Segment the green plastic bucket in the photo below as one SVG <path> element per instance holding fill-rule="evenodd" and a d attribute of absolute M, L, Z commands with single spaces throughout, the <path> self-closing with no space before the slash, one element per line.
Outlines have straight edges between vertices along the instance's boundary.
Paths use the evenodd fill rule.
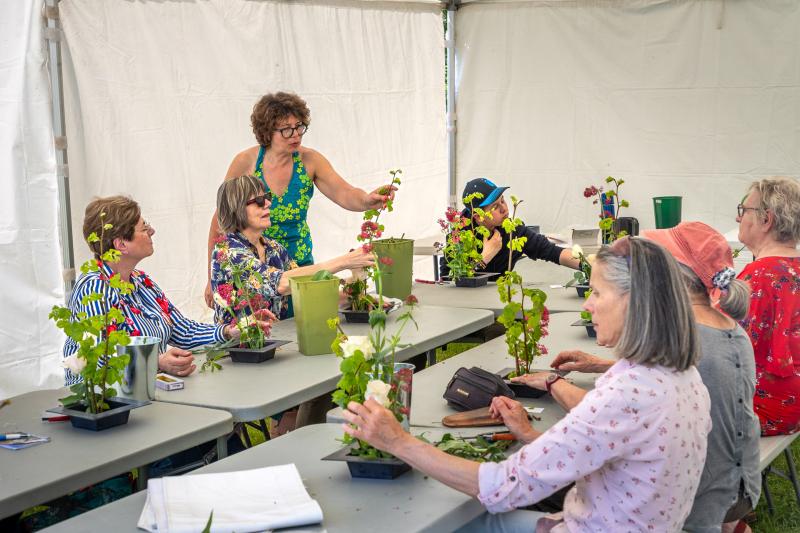
<path fill-rule="evenodd" d="M 338 316 L 339 285 L 339 277 L 328 280 L 312 281 L 313 276 L 299 276 L 289 278 L 293 303 L 299 349 L 305 355 L 331 354 L 331 344 L 335 338 L 336 332 L 328 327 L 327 320 Z"/>
<path fill-rule="evenodd" d="M 392 261 L 391 265 L 380 265 L 382 276 L 382 291 L 384 296 L 393 298 L 406 299 L 411 293 L 414 240 L 410 239 L 395 239 L 391 238 L 373 241 L 374 250 L 379 258 L 389 257 Z"/>
<path fill-rule="evenodd" d="M 663 196 L 663 197 L 653 197 L 653 203 L 655 218 L 655 224 L 657 229 L 664 229 L 671 228 L 679 224 L 681 220 L 681 214 L 682 196 Z"/>

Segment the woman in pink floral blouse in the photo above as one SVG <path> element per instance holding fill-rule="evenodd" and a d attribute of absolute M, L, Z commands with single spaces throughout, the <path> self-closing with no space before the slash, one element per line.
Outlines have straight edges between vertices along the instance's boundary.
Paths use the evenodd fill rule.
<path fill-rule="evenodd" d="M 351 403 L 345 412 L 346 432 L 394 455 L 449 486 L 478 498 L 490 513 L 467 525 L 465 530 L 528 531 L 544 531 L 679 531 L 691 508 L 704 464 L 710 422 L 708 393 L 694 365 L 698 355 L 698 341 L 691 309 L 675 260 L 659 246 L 646 240 L 625 238 L 599 252 L 590 283 L 593 292 L 584 307 L 592 313 L 599 344 L 615 347 L 619 360 L 596 382 L 596 386 L 560 421 L 543 433 L 531 427 L 521 403 L 500 396 L 494 399 L 490 410 L 526 445 L 502 463 L 478 463 L 451 456 L 403 432 L 391 413 L 370 399 L 363 404 Z M 518 509 L 539 501 L 575 481 L 575 486 L 567 494 L 562 513 L 551 515 Z"/>
<path fill-rule="evenodd" d="M 739 239 L 753 253 L 755 260 L 744 268 L 738 277 L 750 284 L 752 292 L 748 317 L 740 323 L 750 336 L 754 348 L 757 380 L 754 408 L 760 420 L 763 435 L 791 434 L 800 429 L 800 304 L 800 252 L 796 249 L 800 236 L 800 182 L 791 178 L 767 178 L 752 184 L 746 197 L 738 207 Z"/>

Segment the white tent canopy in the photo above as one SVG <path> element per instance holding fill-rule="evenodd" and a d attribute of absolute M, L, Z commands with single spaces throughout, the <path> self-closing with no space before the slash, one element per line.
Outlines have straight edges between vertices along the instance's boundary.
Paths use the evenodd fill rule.
<path fill-rule="evenodd" d="M 209 319 L 201 299 L 206 277 L 206 237 L 217 188 L 234 154 L 255 143 L 248 123 L 251 107 L 262 93 L 288 89 L 306 98 L 312 110 L 312 125 L 303 142 L 325 154 L 347 181 L 369 190 L 385 182 L 389 168 L 403 168 L 405 175 L 394 213 L 385 218 L 390 235 L 430 236 L 449 198 L 443 20 L 439 3 L 204 0 L 178 2 L 61 0 L 58 5 L 64 32 L 64 98 L 76 263 L 87 257 L 80 235 L 83 208 L 91 196 L 124 193 L 140 201 L 145 218 L 156 228 L 156 254 L 142 264 L 186 315 Z M 704 220 L 724 233 L 734 228 L 734 209 L 750 180 L 770 174 L 800 175 L 800 5 L 793 0 L 662 0 L 463 2 L 455 13 L 455 81 L 456 193 L 470 177 L 489 176 L 524 200 L 522 217 L 546 231 L 562 232 L 570 224 L 594 224 L 597 212 L 580 193 L 609 174 L 626 179 L 624 194 L 643 227 L 653 227 L 652 195 L 683 195 L 683 218 Z M 62 300 L 58 267 L 56 172 L 40 11 L 42 0 L 6 3 L 0 21 L 12 46 L 0 72 L 0 127 L 4 169 L 3 254 L 3 354 L 0 358 L 0 397 L 59 383 L 58 353 L 62 339 L 45 318 L 49 306 Z M 353 245 L 361 215 L 343 211 L 316 192 L 309 217 L 318 261 L 340 254 Z"/>

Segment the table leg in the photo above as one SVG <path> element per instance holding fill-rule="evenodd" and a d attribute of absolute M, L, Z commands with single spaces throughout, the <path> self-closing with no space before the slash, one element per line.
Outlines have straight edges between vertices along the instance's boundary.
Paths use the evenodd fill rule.
<path fill-rule="evenodd" d="M 428 350 L 426 353 L 427 358 L 428 366 L 429 367 L 435 364 L 436 364 L 436 349 L 431 349 L 433 350 Z"/>
<path fill-rule="evenodd" d="M 433 277 L 434 281 L 438 281 L 440 280 L 439 271 L 439 264 L 438 257 L 435 253 L 432 257 L 433 257 Z"/>
<path fill-rule="evenodd" d="M 147 489 L 147 482 L 149 478 L 149 466 L 145 465 L 138 468 L 138 474 L 136 482 L 136 490 L 139 491 Z"/>
<path fill-rule="evenodd" d="M 216 438 L 217 460 L 227 457 L 228 453 L 227 444 L 227 440 L 228 436 L 227 435 Z"/>

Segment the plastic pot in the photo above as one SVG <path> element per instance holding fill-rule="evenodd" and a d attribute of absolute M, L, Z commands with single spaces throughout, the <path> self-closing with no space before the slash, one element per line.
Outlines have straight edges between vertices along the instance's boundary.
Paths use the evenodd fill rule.
<path fill-rule="evenodd" d="M 414 240 L 410 239 L 396 239 L 392 238 L 373 241 L 373 249 L 379 258 L 388 258 L 392 260 L 392 265 L 381 265 L 381 278 L 382 292 L 384 296 L 403 300 L 411 294 Z"/>
<path fill-rule="evenodd" d="M 339 279 L 335 277 L 329 280 L 312 280 L 313 276 L 290 277 L 290 284 L 293 302 L 299 351 L 305 355 L 331 354 L 331 344 L 335 337 L 336 332 L 328 327 L 327 320 L 338 317 Z"/>
<path fill-rule="evenodd" d="M 352 478 L 384 479 L 388 480 L 396 478 L 411 469 L 410 465 L 396 458 L 387 459 L 383 458 L 368 458 L 350 455 L 351 447 L 347 446 L 323 458 L 322 460 L 331 461 L 343 461 L 347 463 Z"/>
<path fill-rule="evenodd" d="M 106 400 L 111 409 L 95 414 L 87 412 L 87 406 L 81 404 L 69 407 L 57 407 L 46 411 L 70 416 L 71 425 L 76 428 L 99 431 L 128 423 L 129 415 L 131 410 L 149 404 L 149 401 L 139 401 L 131 399 L 118 397 L 113 397 Z"/>
<path fill-rule="evenodd" d="M 484 273 L 480 274 L 476 274 L 470 277 L 462 277 L 454 280 L 457 287 L 463 287 L 474 288 L 484 286 L 486 286 L 489 278 L 495 274 L 492 273 Z"/>
<path fill-rule="evenodd" d="M 229 348 L 231 360 L 236 363 L 261 363 L 273 359 L 275 355 L 276 348 L 289 342 L 289 341 L 267 339 L 263 347 L 259 349 L 241 348 Z"/>

